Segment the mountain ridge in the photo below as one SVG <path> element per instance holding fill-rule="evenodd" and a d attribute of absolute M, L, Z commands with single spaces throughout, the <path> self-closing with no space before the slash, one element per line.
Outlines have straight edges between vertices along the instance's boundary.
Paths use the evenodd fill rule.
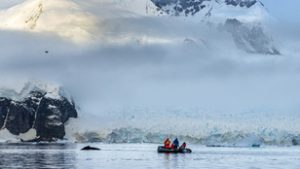
<path fill-rule="evenodd" d="M 258 23 L 263 24 L 268 14 L 261 2 L 257 0 L 191 0 L 187 1 L 183 0 L 116 0 L 112 1 L 104 0 L 94 0 L 93 2 L 86 2 L 79 0 L 27 0 L 22 3 L 0 12 L 0 29 L 4 29 L 44 33 L 51 33 L 74 42 L 82 44 L 90 42 L 94 42 L 105 41 L 115 43 L 121 42 L 123 38 L 125 44 L 134 41 L 139 42 L 143 42 L 145 38 L 144 35 L 136 34 L 137 30 L 127 30 L 118 37 L 113 37 L 123 32 L 122 29 L 131 23 L 136 24 L 134 20 L 149 19 L 154 19 L 158 20 L 165 17 L 182 18 L 197 23 L 213 23 L 216 30 L 219 25 L 223 25 L 223 30 L 232 35 L 232 39 L 240 50 L 246 51 L 248 53 L 268 54 L 275 55 L 280 54 L 279 50 L 273 44 L 273 42 L 265 32 L 262 26 L 257 27 Z M 234 19 L 241 23 L 253 27 L 248 29 L 240 29 L 240 31 L 233 32 L 229 29 L 237 29 L 234 27 L 229 28 L 227 20 Z M 148 42 L 153 43 L 157 37 L 148 37 L 145 39 L 154 39 Z M 118 22 L 124 20 L 123 25 L 111 22 L 115 20 Z M 261 34 L 251 33 L 251 29 L 255 32 L 255 27 Z M 163 42 L 172 42 L 172 39 L 164 39 Z M 107 22 L 113 23 L 112 27 L 107 26 Z M 253 36 L 258 35 L 262 38 L 256 37 L 251 38 L 247 35 Z M 91 8 L 89 3 L 93 3 L 96 7 Z M 111 29 L 115 29 L 119 32 L 111 32 Z M 99 9 L 100 13 L 94 12 Z M 187 38 L 185 36 L 182 41 Z M 143 33 L 148 35 L 148 32 Z M 111 36 L 107 37 L 108 33 Z"/>
<path fill-rule="evenodd" d="M 185 16 L 185 17 L 198 15 L 201 17 L 213 17 L 213 21 L 214 20 L 219 17 L 223 18 L 223 20 L 227 18 L 231 18 L 233 17 L 238 19 L 242 19 L 246 20 L 244 16 L 254 13 L 253 15 L 260 15 L 256 18 L 249 17 L 248 20 L 251 21 L 260 21 L 264 19 L 264 15 L 268 15 L 266 10 L 262 2 L 257 0 L 188 0 L 190 1 L 182 0 L 150 0 L 157 6 L 157 10 L 162 14 L 165 14 L 173 16 Z"/>

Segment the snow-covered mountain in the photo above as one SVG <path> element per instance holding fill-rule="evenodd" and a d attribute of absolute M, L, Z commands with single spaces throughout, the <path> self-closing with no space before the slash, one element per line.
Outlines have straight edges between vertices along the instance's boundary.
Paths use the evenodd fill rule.
<path fill-rule="evenodd" d="M 20 92 L 16 91 L 13 89 L 8 90 L 2 89 L 0 91 L 0 124 L 1 128 L 0 133 L 0 141 L 18 141 L 22 140 L 29 141 L 55 141 L 58 139 L 63 139 L 65 135 L 65 123 L 71 118 L 77 118 L 77 111 L 73 100 L 69 98 L 61 88 L 56 85 L 52 85 L 44 83 L 26 83 Z"/>
<path fill-rule="evenodd" d="M 198 16 L 202 19 L 206 19 L 212 17 L 214 20 L 219 19 L 234 18 L 246 21 L 260 21 L 264 19 L 268 15 L 263 5 L 260 1 L 256 0 L 187 0 L 189 1 L 183 0 L 151 0 L 157 6 L 157 10 L 162 14 L 167 14 L 175 16 Z"/>
<path fill-rule="evenodd" d="M 184 17 L 190 20 L 200 21 L 217 24 L 223 24 L 219 28 L 220 30 L 224 30 L 232 35 L 232 39 L 238 48 L 249 53 L 254 53 L 276 55 L 280 54 L 279 49 L 276 48 L 271 37 L 265 33 L 264 28 L 264 22 L 269 19 L 269 15 L 264 6 L 263 3 L 257 0 L 192 0 L 188 1 L 184 0 L 151 0 L 157 6 L 157 10 L 163 15 L 169 15 L 179 17 Z"/>
<path fill-rule="evenodd" d="M 160 37 L 149 37 L 149 32 L 142 30 L 126 30 L 125 27 L 131 27 L 128 19 L 147 18 L 153 18 L 159 20 L 159 18 L 172 17 L 182 18 L 188 21 L 197 23 L 203 27 L 207 26 L 205 23 L 214 24 L 215 29 L 220 29 L 220 24 L 224 26 L 221 29 L 232 35 L 232 40 L 238 49 L 251 53 L 268 54 L 278 54 L 280 53 L 273 43 L 272 38 L 264 30 L 264 21 L 268 18 L 268 14 L 261 2 L 257 0 L 154 0 L 95 0 L 86 2 L 81 0 L 27 0 L 18 3 L 11 1 L 12 6 L 8 6 L 0 11 L 0 29 L 5 30 L 13 30 L 24 31 L 43 34 L 54 34 L 65 39 L 69 39 L 75 42 L 82 43 L 96 41 L 100 40 L 108 42 L 117 43 L 124 41 L 124 43 L 135 41 L 144 43 L 167 42 L 174 42 L 174 39 L 160 39 Z M 228 19 L 234 19 L 243 24 L 247 25 L 247 29 L 239 27 L 237 28 L 233 25 L 229 26 Z M 206 34 L 200 40 L 210 42 L 209 37 L 205 38 Z M 124 22 L 122 28 L 117 22 L 121 21 Z M 109 26 L 113 20 L 117 23 Z M 181 37 L 183 41 L 189 37 Z M 144 31 L 138 34 L 136 32 Z"/>

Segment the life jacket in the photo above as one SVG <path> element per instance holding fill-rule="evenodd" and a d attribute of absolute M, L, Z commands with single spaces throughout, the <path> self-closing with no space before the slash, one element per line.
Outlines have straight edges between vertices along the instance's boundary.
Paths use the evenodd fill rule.
<path fill-rule="evenodd" d="M 170 145 L 171 143 L 169 139 L 166 139 L 164 142 L 165 149 L 166 148 L 170 148 Z"/>
<path fill-rule="evenodd" d="M 174 149 L 175 147 L 174 143 L 173 145 L 172 143 L 171 148 Z"/>

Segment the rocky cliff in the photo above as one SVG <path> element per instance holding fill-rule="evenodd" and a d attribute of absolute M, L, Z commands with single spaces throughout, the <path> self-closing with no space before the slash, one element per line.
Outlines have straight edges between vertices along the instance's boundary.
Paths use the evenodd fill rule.
<path fill-rule="evenodd" d="M 26 141 L 55 141 L 59 139 L 63 139 L 65 135 L 65 125 L 67 121 L 71 118 L 77 118 L 77 113 L 74 102 L 61 94 L 59 92 L 54 95 L 47 90 L 36 87 L 27 87 L 31 85 L 27 85 L 22 91 L 23 92 L 17 94 L 19 97 L 10 97 L 9 96 L 2 94 L 6 92 L 0 92 L 0 122 L 1 130 L 7 129 L 11 134 L 16 135 L 25 134 L 32 129 L 36 131 L 36 136 L 31 140 Z"/>

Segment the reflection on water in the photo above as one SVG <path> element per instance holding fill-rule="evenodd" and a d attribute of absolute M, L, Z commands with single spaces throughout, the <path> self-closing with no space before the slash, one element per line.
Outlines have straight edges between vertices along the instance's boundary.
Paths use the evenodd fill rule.
<path fill-rule="evenodd" d="M 196 169 L 202 168 L 215 169 L 225 168 L 236 169 L 262 169 L 266 168 L 289 169 L 300 169 L 300 147 L 276 148 L 261 148 L 257 149 L 249 148 L 209 148 L 201 146 L 192 146 L 193 154 L 158 154 L 156 151 L 157 145 L 145 144 L 95 144 L 92 146 L 100 147 L 102 151 L 80 151 L 80 149 L 86 145 L 80 144 L 41 144 L 37 145 L 31 144 L 0 144 L 0 168 L 25 168 L 30 169 L 34 168 L 83 169 L 97 169 L 101 168 L 118 169 L 120 168 L 125 169 L 141 168 L 154 169 L 179 169 L 183 168 Z"/>
<path fill-rule="evenodd" d="M 72 150 L 74 147 L 74 145 L 58 144 L 49 145 L 49 144 L 32 145 L 28 144 L 10 144 L 8 145 L 4 144 L 0 146 L 0 168 L 58 168 L 76 168 L 75 164 L 76 158 L 76 154 Z"/>

